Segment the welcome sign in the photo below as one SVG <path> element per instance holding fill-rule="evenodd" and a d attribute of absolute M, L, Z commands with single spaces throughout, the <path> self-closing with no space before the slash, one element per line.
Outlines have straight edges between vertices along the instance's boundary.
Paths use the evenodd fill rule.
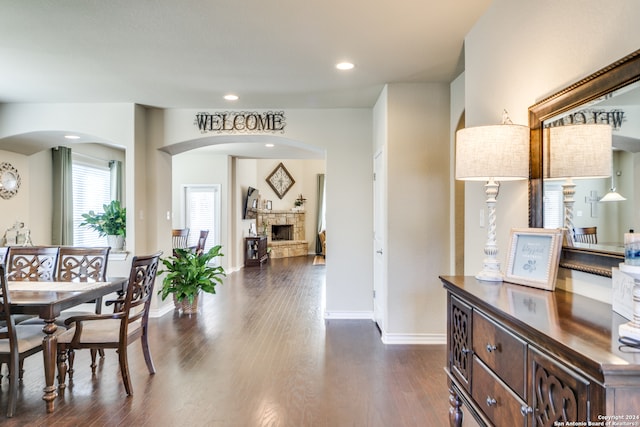
<path fill-rule="evenodd" d="M 221 112 L 211 113 L 203 112 L 197 113 L 194 122 L 202 134 L 203 133 L 213 132 L 218 133 L 283 133 L 286 125 L 286 119 L 283 111 L 249 112 L 240 111 L 238 112 Z"/>

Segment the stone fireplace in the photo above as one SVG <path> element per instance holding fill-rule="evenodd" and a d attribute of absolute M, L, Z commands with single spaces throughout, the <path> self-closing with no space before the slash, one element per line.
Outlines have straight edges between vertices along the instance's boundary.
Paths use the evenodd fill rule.
<path fill-rule="evenodd" d="M 293 240 L 293 225 L 289 224 L 281 225 L 277 224 L 273 224 L 271 227 L 271 241 L 282 241 Z"/>
<path fill-rule="evenodd" d="M 273 210 L 259 210 L 257 225 L 260 230 L 264 229 L 263 225 L 266 224 L 267 240 L 268 247 L 271 248 L 271 258 L 282 258 L 298 256 L 304 256 L 308 254 L 308 243 L 305 239 L 305 211 Z"/>

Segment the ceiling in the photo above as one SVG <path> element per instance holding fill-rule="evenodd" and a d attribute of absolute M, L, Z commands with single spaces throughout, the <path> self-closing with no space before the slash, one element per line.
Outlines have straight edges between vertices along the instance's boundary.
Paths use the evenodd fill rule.
<path fill-rule="evenodd" d="M 132 103 L 161 108 L 368 108 L 373 106 L 384 84 L 398 82 L 450 82 L 463 70 L 463 38 L 492 0 L 326 0 L 319 2 L 300 0 L 257 1 L 253 0 L 120 0 L 106 1 L 0 0 L 0 103 Z M 355 68 L 347 72 L 335 70 L 335 64 L 342 61 L 354 62 Z M 225 101 L 222 96 L 229 93 L 239 95 L 238 101 Z"/>

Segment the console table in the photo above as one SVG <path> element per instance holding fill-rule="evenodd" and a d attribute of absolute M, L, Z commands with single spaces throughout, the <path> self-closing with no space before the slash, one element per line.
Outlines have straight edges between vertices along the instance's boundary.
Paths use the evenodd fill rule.
<path fill-rule="evenodd" d="M 450 425 L 462 426 L 463 413 L 469 413 L 482 425 L 511 426 L 606 425 L 607 420 L 624 421 L 640 427 L 640 352 L 621 350 L 618 341 L 618 325 L 628 321 L 612 310 L 610 305 L 562 290 L 551 292 L 508 283 L 481 282 L 472 277 L 440 276 L 447 293 L 447 371 L 450 397 Z"/>

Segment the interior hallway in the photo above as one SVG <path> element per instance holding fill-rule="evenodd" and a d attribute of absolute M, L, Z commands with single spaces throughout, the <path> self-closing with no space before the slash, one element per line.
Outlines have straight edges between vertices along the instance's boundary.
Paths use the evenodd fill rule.
<path fill-rule="evenodd" d="M 42 399 L 42 353 L 27 358 L 25 376 L 18 401 L 17 417 L 5 419 L 8 383 L 4 378 L 0 395 L 0 423 L 4 426 L 45 425 L 54 426 L 289 426 L 293 427 L 308 426 L 443 426 L 448 424 L 448 395 L 445 376 L 445 346 L 383 345 L 374 323 L 366 320 L 324 320 L 322 302 L 326 267 L 313 264 L 313 256 L 270 260 L 265 266 L 244 269 L 228 276 L 216 295 L 205 295 L 200 304 L 200 314 L 190 317 L 174 314 L 150 320 L 150 345 L 157 372 L 153 377 L 148 375 L 138 341 L 131 345 L 129 353 L 134 395 L 127 399 L 120 377 L 116 353 L 108 350 L 95 378 L 91 378 L 88 351 L 77 351 L 75 381 L 56 401 L 56 412 L 47 415 Z"/>

